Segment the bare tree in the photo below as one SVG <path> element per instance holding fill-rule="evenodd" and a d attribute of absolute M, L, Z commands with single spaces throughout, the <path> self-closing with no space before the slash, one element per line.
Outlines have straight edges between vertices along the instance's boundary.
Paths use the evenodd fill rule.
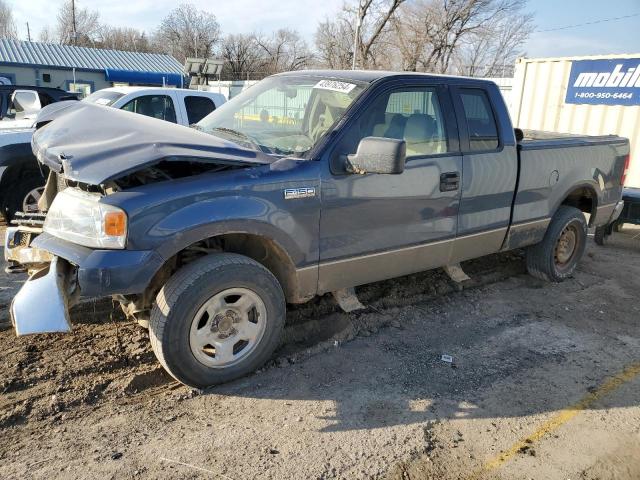
<path fill-rule="evenodd" d="M 511 73 L 516 58 L 523 54 L 521 48 L 534 30 L 533 14 L 523 13 L 518 15 L 514 12 L 507 15 L 503 15 L 487 23 L 464 40 L 459 51 L 457 61 L 458 65 L 457 69 L 458 73 L 473 76 L 506 76 Z"/>
<path fill-rule="evenodd" d="M 101 48 L 120 50 L 125 51 L 148 52 L 152 52 L 153 49 L 145 32 L 129 27 L 119 27 L 103 26 L 100 33 L 100 40 L 99 44 Z"/>
<path fill-rule="evenodd" d="M 316 32 L 315 41 L 321 62 L 327 66 L 340 65 L 340 68 L 346 68 L 345 60 L 348 56 L 352 62 L 356 35 L 357 35 L 357 65 L 363 68 L 376 68 L 385 62 L 381 60 L 385 49 L 385 37 L 390 31 L 391 21 L 399 7 L 406 0 L 358 0 L 357 4 L 349 3 L 345 4 L 334 20 L 326 20 L 320 24 Z"/>
<path fill-rule="evenodd" d="M 261 50 L 265 72 L 270 74 L 275 73 L 302 69 L 308 66 L 312 60 L 312 54 L 304 40 L 296 30 L 280 29 L 268 37 L 264 37 L 260 36 L 256 37 L 256 41 Z"/>
<path fill-rule="evenodd" d="M 317 54 L 317 59 L 320 65 L 333 69 L 347 69 L 351 67 L 352 63 L 355 31 L 351 24 L 342 18 L 338 18 L 333 21 L 327 19 L 320 23 L 315 32 L 315 43 Z"/>
<path fill-rule="evenodd" d="M 248 78 L 251 74 L 260 76 L 260 71 L 263 66 L 263 60 L 258 43 L 254 34 L 232 34 L 226 36 L 222 43 L 221 54 L 225 62 L 223 69 L 223 74 L 234 79 Z"/>
<path fill-rule="evenodd" d="M 356 18 L 361 28 L 357 29 L 357 44 L 359 48 L 360 63 L 364 69 L 370 66 L 376 67 L 377 57 L 373 54 L 374 48 L 386 32 L 392 18 L 398 8 L 406 0 L 358 0 L 359 4 L 356 12 Z M 356 57 L 356 65 L 358 65 L 358 60 Z"/>
<path fill-rule="evenodd" d="M 99 20 L 99 15 L 97 11 L 92 11 L 85 7 L 79 7 L 77 1 L 69 0 L 65 0 L 58 12 L 57 17 L 57 25 L 55 33 L 55 37 L 58 43 L 65 45 L 94 46 L 99 37 L 101 28 Z"/>
<path fill-rule="evenodd" d="M 191 4 L 182 4 L 171 12 L 162 22 L 154 37 L 154 41 L 160 50 L 172 55 L 182 62 L 188 57 L 210 57 L 220 40 L 220 28 L 215 16 L 205 11 L 198 10 Z"/>
<path fill-rule="evenodd" d="M 3 1 L 5 0 L 0 0 L 0 37 L 5 38 L 10 38 L 17 39 L 17 31 L 16 26 L 11 8 Z"/>
<path fill-rule="evenodd" d="M 481 62 L 488 62 L 495 65 L 512 57 L 532 32 L 532 16 L 523 12 L 527 0 L 421 0 L 401 10 L 395 25 L 395 32 L 404 66 L 410 69 L 446 73 L 465 62 L 465 57 L 476 66 Z"/>
<path fill-rule="evenodd" d="M 56 43 L 57 41 L 57 37 L 54 30 L 51 26 L 47 25 L 40 31 L 39 36 L 39 41 L 45 43 Z"/>

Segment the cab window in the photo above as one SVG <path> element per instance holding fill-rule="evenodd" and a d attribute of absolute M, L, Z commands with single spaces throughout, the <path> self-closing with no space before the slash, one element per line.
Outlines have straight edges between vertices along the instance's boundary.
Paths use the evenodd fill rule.
<path fill-rule="evenodd" d="M 390 138 L 406 141 L 407 158 L 441 154 L 449 151 L 449 145 L 438 93 L 434 87 L 415 88 L 401 89 L 382 94 L 378 97 L 374 101 L 353 127 L 353 132 L 346 136 L 346 144 L 340 147 L 341 153 L 354 153 L 360 140 L 368 136 Z"/>
<path fill-rule="evenodd" d="M 189 125 L 195 124 L 205 117 L 210 113 L 215 110 L 215 104 L 209 97 L 189 95 L 184 98 L 188 119 Z"/>
<path fill-rule="evenodd" d="M 460 89 L 460 96 L 464 111 L 469 137 L 469 147 L 471 151 L 484 151 L 497 149 L 499 145 L 498 131 L 496 122 L 487 93 L 483 90 L 479 89 Z"/>
<path fill-rule="evenodd" d="M 122 110 L 124 110 L 162 120 L 168 121 L 173 123 L 177 123 L 175 110 L 173 102 L 169 96 L 163 95 L 147 95 L 133 99 L 122 107 Z"/>

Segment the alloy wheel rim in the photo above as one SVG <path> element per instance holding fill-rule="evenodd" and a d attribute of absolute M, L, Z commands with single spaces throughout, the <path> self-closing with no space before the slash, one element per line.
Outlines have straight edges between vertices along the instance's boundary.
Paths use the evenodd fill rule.
<path fill-rule="evenodd" d="M 221 291 L 213 296 L 203 304 L 194 317 L 191 323 L 189 342 L 191 350 L 195 358 L 204 365 L 211 368 L 226 368 L 238 363 L 247 357 L 256 347 L 260 342 L 265 332 L 267 317 L 265 304 L 257 293 L 249 289 L 243 288 L 232 288 Z"/>
<path fill-rule="evenodd" d="M 44 192 L 44 187 L 37 187 L 28 192 L 25 196 L 22 203 L 22 211 L 26 213 L 33 213 L 39 211 L 38 202 Z"/>

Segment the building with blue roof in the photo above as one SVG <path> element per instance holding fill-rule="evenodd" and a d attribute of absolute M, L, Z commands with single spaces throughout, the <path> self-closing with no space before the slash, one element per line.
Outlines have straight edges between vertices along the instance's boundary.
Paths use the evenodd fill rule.
<path fill-rule="evenodd" d="M 0 42 L 0 83 L 54 87 L 87 95 L 97 90 L 116 85 L 174 86 L 179 87 L 186 86 L 187 79 L 184 75 L 183 65 L 170 55 L 112 50 L 24 41 L 2 38 Z"/>

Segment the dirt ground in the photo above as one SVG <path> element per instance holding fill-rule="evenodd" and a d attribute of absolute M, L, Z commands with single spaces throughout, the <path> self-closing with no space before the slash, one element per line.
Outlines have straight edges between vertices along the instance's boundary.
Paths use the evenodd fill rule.
<path fill-rule="evenodd" d="M 626 229 L 603 248 L 591 243 L 574 278 L 555 286 L 526 276 L 521 251 L 493 256 L 464 264 L 472 279 L 462 290 L 438 270 L 358 288 L 361 299 L 370 309 L 358 314 L 342 314 L 328 296 L 289 311 L 284 342 L 274 361 L 254 375 L 205 392 L 193 391 L 176 383 L 158 368 L 145 331 L 112 313 L 110 302 L 87 303 L 73 311 L 74 331 L 70 335 L 16 338 L 11 330 L 0 332 L 0 479 L 104 479 L 255 479 L 514 479 L 628 480 L 640 478 L 640 237 L 640 229 Z M 0 281 L 0 323 L 20 278 L 1 276 Z M 442 354 L 451 355 L 453 363 L 442 361 Z"/>

